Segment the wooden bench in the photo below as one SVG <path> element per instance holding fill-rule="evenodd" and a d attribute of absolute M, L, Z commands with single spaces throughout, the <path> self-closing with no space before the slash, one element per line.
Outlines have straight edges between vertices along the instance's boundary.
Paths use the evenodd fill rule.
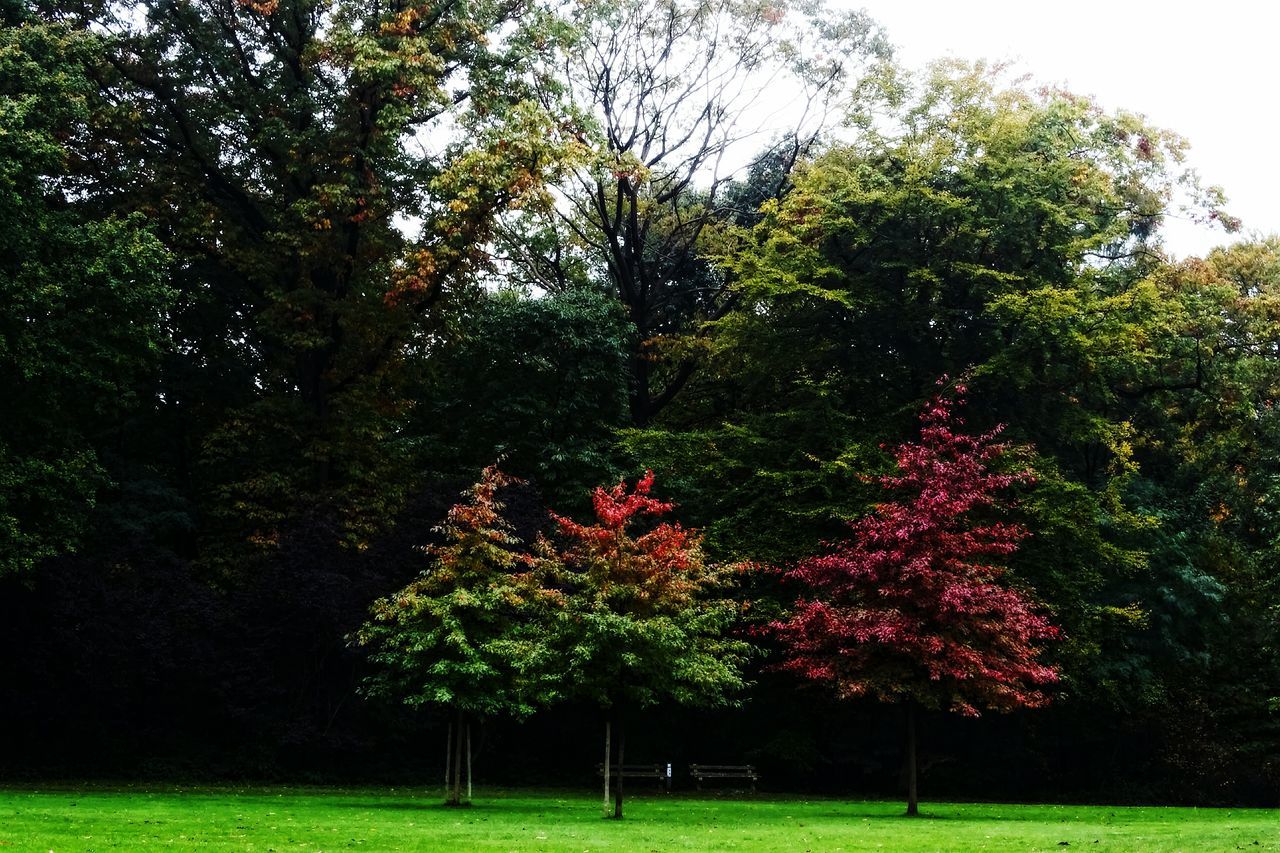
<path fill-rule="evenodd" d="M 616 765 L 611 765 L 610 778 L 639 779 L 650 779 L 657 780 L 665 791 L 670 792 L 671 778 L 669 772 L 670 765 L 656 764 L 623 764 L 620 768 Z M 599 762 L 596 766 L 596 774 L 602 778 L 604 774 L 603 764 Z"/>
<path fill-rule="evenodd" d="M 703 780 L 716 780 L 720 779 L 741 780 L 748 780 L 751 784 L 751 789 L 754 793 L 759 776 L 754 765 L 728 765 L 690 764 L 689 769 L 698 790 L 701 790 Z"/>

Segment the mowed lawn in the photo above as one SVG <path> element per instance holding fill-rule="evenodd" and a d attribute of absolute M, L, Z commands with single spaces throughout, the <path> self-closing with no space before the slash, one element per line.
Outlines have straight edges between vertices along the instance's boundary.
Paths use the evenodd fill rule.
<path fill-rule="evenodd" d="M 628 818 L 622 822 L 601 820 L 599 800 L 587 794 L 479 790 L 476 805 L 467 809 L 445 809 L 438 791 L 403 789 L 194 788 L 190 789 L 8 789 L 0 791 L 0 850 L 141 850 L 164 847 L 262 851 L 397 850 L 667 851 L 676 850 L 846 851 L 851 850 L 1280 850 L 1280 812 L 1267 810 L 927 803 L 919 820 L 901 818 L 901 803 L 774 797 L 638 796 L 628 801 Z"/>

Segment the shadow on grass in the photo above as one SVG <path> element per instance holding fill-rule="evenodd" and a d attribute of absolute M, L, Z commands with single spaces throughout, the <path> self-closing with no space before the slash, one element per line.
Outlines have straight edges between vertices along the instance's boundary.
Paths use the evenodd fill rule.
<path fill-rule="evenodd" d="M 600 811 L 583 802 L 548 800 L 533 803 L 515 802 L 508 799 L 474 800 L 470 806 L 460 807 L 447 805 L 440 801 L 425 800 L 417 801 L 382 801 L 374 802 L 342 801 L 326 802 L 324 807 L 343 808 L 358 810 L 401 811 L 415 813 L 429 812 L 444 815 L 507 815 L 536 814 L 541 817 L 553 812 L 560 814 L 594 813 Z"/>
<path fill-rule="evenodd" d="M 887 822 L 904 824 L 993 819 L 1020 820 L 1025 818 L 989 815 L 974 816 L 926 811 L 915 817 L 908 817 L 888 802 L 877 808 L 874 804 L 858 803 L 845 808 L 833 803 L 824 803 L 822 811 L 805 811 L 791 817 L 780 812 L 788 806 L 808 807 L 815 805 L 812 801 L 775 799 L 766 802 L 718 799 L 712 800 L 647 798 L 631 804 L 634 810 L 629 817 L 632 822 L 666 823 L 665 816 L 679 814 L 681 823 L 710 824 L 742 820 L 746 810 L 757 820 L 768 823 L 783 822 L 793 817 L 797 822 L 866 821 L 878 823 Z M 469 816 L 483 820 L 499 816 L 581 821 L 593 821 L 599 818 L 599 804 L 576 798 L 522 798 L 517 800 L 498 798 L 474 800 L 469 807 L 459 808 L 436 800 L 334 801 L 325 803 L 326 807 L 421 814 Z M 714 804 L 717 808 L 704 814 L 698 813 L 698 804 Z M 659 804 L 664 807 L 656 811 L 651 807 Z"/>
<path fill-rule="evenodd" d="M 629 794 L 630 819 L 637 823 L 694 823 L 699 825 L 722 824 L 728 821 L 768 824 L 798 822 L 829 824 L 833 822 L 909 826 L 913 823 L 957 825 L 970 823 L 1041 824 L 1112 826 L 1150 821 L 1144 809 L 1112 806 L 1066 806 L 1059 804 L 954 803 L 943 800 L 922 803 L 919 817 L 906 817 L 904 803 L 897 800 L 844 800 L 820 796 L 791 796 L 767 793 L 747 796 L 722 795 L 712 792 L 679 791 L 672 794 L 642 791 Z M 392 792 L 394 799 L 360 798 L 360 792 L 347 791 L 347 798 L 326 802 L 325 807 L 425 815 L 471 815 L 471 820 L 485 820 L 503 816 L 577 823 L 595 821 L 600 815 L 599 800 L 586 790 L 552 789 L 541 791 L 500 788 L 481 792 L 469 808 L 450 807 L 443 804 L 443 793 Z"/>

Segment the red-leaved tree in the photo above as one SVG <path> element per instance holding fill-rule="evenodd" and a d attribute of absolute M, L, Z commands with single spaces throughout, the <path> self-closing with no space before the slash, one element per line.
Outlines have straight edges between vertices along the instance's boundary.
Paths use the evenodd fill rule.
<path fill-rule="evenodd" d="M 624 764 L 624 711 L 638 711 L 665 701 L 701 707 L 729 704 L 745 684 L 742 670 L 753 649 L 731 631 L 741 615 L 741 607 L 728 593 L 742 567 L 710 565 L 704 558 L 698 533 L 663 519 L 675 506 L 652 497 L 653 475 L 650 471 L 630 490 L 623 482 L 610 489 L 598 488 L 593 493 L 595 520 L 587 525 L 553 514 L 558 527 L 556 542 L 541 542 L 543 585 L 561 591 L 561 605 L 552 612 L 551 645 L 557 649 L 566 692 L 597 704 L 606 714 L 604 760 L 604 794 L 606 815 L 610 807 L 610 778 L 614 778 L 612 816 L 622 818 L 623 802 L 621 768 Z"/>
<path fill-rule="evenodd" d="M 997 440 L 1002 427 L 975 436 L 957 431 L 964 423 L 955 410 L 962 404 L 966 388 L 958 383 L 950 394 L 942 392 L 923 408 L 920 441 L 902 445 L 896 450 L 897 472 L 879 480 L 896 498 L 877 505 L 873 513 L 850 524 L 851 536 L 824 555 L 806 558 L 784 573 L 786 579 L 805 588 L 789 616 L 770 625 L 786 650 L 782 668 L 810 680 L 830 684 L 842 698 L 869 696 L 908 707 L 908 814 L 917 815 L 915 709 L 941 709 L 977 717 L 980 708 L 1001 711 L 1041 706 L 1050 700 L 1042 688 L 1058 680 L 1058 670 L 1038 661 L 1042 643 L 1059 633 L 1022 593 L 1000 582 L 1005 571 L 996 563 L 1014 552 L 1028 532 L 1023 526 L 993 519 L 997 494 L 1015 483 L 1031 481 L 1030 472 L 1000 473 L 993 465 L 1009 448 Z"/>

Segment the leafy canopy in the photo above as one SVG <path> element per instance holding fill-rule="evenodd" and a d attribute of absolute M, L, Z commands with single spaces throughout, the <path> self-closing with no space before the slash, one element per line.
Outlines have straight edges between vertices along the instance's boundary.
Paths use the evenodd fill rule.
<path fill-rule="evenodd" d="M 378 671 L 365 682 L 368 694 L 395 697 L 410 705 L 441 705 L 480 715 L 511 714 L 520 716 L 531 713 L 536 703 L 547 698 L 547 649 L 534 615 L 546 593 L 536 585 L 530 555 L 521 552 L 510 525 L 504 518 L 498 492 L 518 483 L 491 465 L 462 501 L 451 508 L 441 529 L 445 543 L 427 548 L 429 564 L 420 577 L 395 594 L 375 601 L 369 619 L 355 636 L 355 642 L 370 649 L 370 659 Z"/>
<path fill-rule="evenodd" d="M 86 137 L 94 92 L 88 71 L 97 56 L 98 39 L 60 25 L 30 21 L 0 28 L 0 231 L 5 243 L 0 259 L 0 395 L 5 411 L 0 420 L 0 573 L 28 570 L 44 559 L 77 549 L 99 495 L 112 481 L 103 458 L 103 446 L 119 444 L 125 418 L 146 405 L 137 395 L 139 383 L 160 361 L 162 318 L 174 295 L 163 279 L 169 259 L 140 216 L 105 216 L 82 201 L 72 156 L 74 146 Z"/>
<path fill-rule="evenodd" d="M 771 624 L 786 648 L 783 668 L 815 681 L 831 684 L 843 697 L 869 695 L 887 702 L 910 700 L 976 717 L 981 707 L 1003 711 L 1046 704 L 1048 698 L 1041 688 L 1058 680 L 1057 670 L 1038 661 L 1042 642 L 1059 633 L 1021 593 L 999 582 L 1004 571 L 990 561 L 1012 554 L 1028 531 L 1019 525 L 983 519 L 977 514 L 995 504 L 996 493 L 1029 478 L 1029 472 L 1001 473 L 992 469 L 1009 448 L 995 441 L 999 428 L 973 436 L 956 431 L 964 423 L 954 411 L 966 388 L 958 384 L 955 399 L 941 394 L 924 407 L 920 440 L 897 448 L 897 473 L 880 477 L 881 486 L 904 497 L 879 504 L 874 513 L 850 524 L 851 536 L 828 553 L 801 561 L 785 575 L 804 589 L 792 614 Z"/>
<path fill-rule="evenodd" d="M 644 521 L 656 521 L 675 507 L 650 495 L 655 477 L 649 472 L 629 490 L 623 482 L 610 489 L 598 488 L 593 492 L 595 523 L 583 524 L 557 515 L 558 544 L 542 541 L 541 564 L 562 596 L 562 605 L 556 610 L 553 634 L 565 671 L 564 680 L 579 695 L 608 708 L 627 704 L 646 707 L 667 699 L 690 705 L 727 704 L 732 693 L 746 686 L 742 669 L 752 650 L 748 642 L 730 635 L 742 607 L 724 594 L 737 567 L 719 567 L 706 563 L 697 533 L 662 520 L 645 528 Z"/>

